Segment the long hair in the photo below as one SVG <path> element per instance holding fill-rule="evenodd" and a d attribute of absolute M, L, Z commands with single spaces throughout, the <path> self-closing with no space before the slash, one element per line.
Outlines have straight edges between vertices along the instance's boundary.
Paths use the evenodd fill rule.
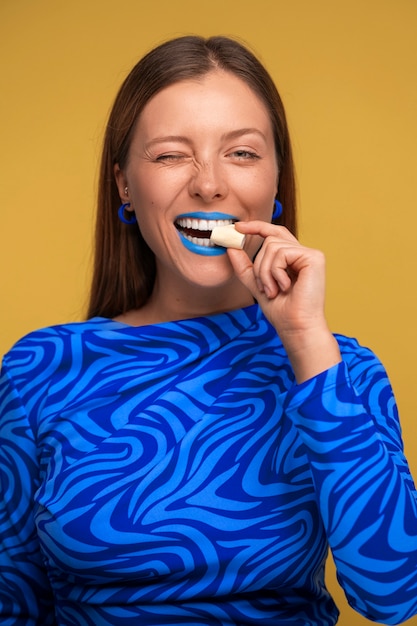
<path fill-rule="evenodd" d="M 279 183 L 277 197 L 284 207 L 283 216 L 277 221 L 296 235 L 296 204 L 294 166 L 288 128 L 283 104 L 272 79 L 266 69 L 248 48 L 233 39 L 219 36 L 207 38 L 196 36 L 184 36 L 165 42 L 149 52 L 136 64 L 123 83 L 116 97 L 105 132 L 99 179 L 93 276 L 87 317 L 101 316 L 111 318 L 128 311 L 143 306 L 151 294 L 155 279 L 156 268 L 154 254 L 147 245 L 137 227 L 124 225 L 118 218 L 117 211 L 120 201 L 113 168 L 117 162 L 122 170 L 126 163 L 136 122 L 147 102 L 161 90 L 179 81 L 200 77 L 217 68 L 232 73 L 245 82 L 264 103 L 269 113 L 273 128 L 279 175 Z"/>

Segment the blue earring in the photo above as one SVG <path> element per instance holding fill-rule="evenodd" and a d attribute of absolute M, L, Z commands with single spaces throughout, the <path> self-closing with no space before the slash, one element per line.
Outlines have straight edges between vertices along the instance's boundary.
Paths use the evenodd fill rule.
<path fill-rule="evenodd" d="M 129 219 L 125 217 L 124 212 L 127 207 L 130 207 L 130 203 L 124 203 L 119 207 L 118 212 L 118 216 L 121 222 L 122 222 L 129 225 L 136 223 L 137 221 L 136 217 L 134 213 L 132 213 L 132 215 Z"/>
<path fill-rule="evenodd" d="M 274 209 L 272 217 L 272 220 L 278 219 L 281 215 L 283 211 L 283 209 L 282 205 L 279 201 L 275 199 L 274 204 Z"/>

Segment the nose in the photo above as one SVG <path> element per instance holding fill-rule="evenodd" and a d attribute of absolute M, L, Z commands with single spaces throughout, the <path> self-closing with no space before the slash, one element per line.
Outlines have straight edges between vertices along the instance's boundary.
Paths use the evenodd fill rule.
<path fill-rule="evenodd" d="M 214 201 L 223 199 L 227 194 L 227 184 L 220 164 L 218 164 L 212 161 L 208 161 L 201 164 L 197 164 L 189 183 L 189 191 L 191 196 L 195 198 L 199 198 L 207 204 Z"/>

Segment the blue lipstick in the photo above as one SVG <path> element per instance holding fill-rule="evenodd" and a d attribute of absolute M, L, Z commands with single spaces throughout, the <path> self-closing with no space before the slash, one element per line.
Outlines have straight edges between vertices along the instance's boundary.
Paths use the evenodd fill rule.
<path fill-rule="evenodd" d="M 238 221 L 238 218 L 236 216 L 219 212 L 194 212 L 190 213 L 186 213 L 178 215 L 177 219 L 189 218 L 190 219 L 217 220 L 229 220 Z"/>
<path fill-rule="evenodd" d="M 193 212 L 179 215 L 176 219 L 176 225 L 181 242 L 187 250 L 202 256 L 218 256 L 226 254 L 226 248 L 214 245 L 207 245 L 196 243 L 198 239 L 205 240 L 209 239 L 211 230 L 216 225 L 215 223 L 206 225 L 206 222 L 222 222 L 231 223 L 235 222 L 239 219 L 234 215 L 218 212 Z M 183 220 L 193 220 L 198 221 L 203 220 L 205 223 L 200 225 L 200 229 L 197 225 L 190 226 L 190 222 L 186 223 L 179 223 Z"/>

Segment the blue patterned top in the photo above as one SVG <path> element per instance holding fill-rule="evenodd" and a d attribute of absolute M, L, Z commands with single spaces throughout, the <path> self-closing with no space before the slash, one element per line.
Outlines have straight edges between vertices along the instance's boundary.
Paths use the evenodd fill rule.
<path fill-rule="evenodd" d="M 370 619 L 393 625 L 417 613 L 417 505 L 415 488 L 404 456 L 395 402 L 386 373 L 375 355 L 352 339 L 338 336 L 344 362 L 298 386 L 281 343 L 258 306 L 207 317 L 135 328 L 103 318 L 43 329 L 27 335 L 5 356 L 0 387 L 0 620 L 2 625 L 118 626 L 223 625 L 334 625 L 339 613 L 324 584 L 325 559 L 330 545 L 337 566 L 339 580 L 352 606 Z"/>

